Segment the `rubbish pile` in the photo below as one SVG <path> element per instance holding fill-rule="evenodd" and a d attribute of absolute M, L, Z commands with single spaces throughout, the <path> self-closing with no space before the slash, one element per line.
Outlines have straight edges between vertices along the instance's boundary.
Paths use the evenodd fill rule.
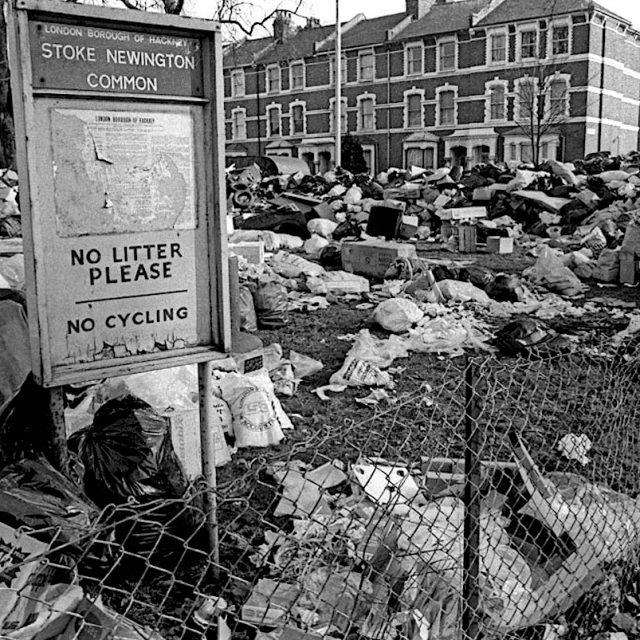
<path fill-rule="evenodd" d="M 449 250 L 472 253 L 481 245 L 487 252 L 512 253 L 515 240 L 531 247 L 543 241 L 561 257 L 565 266 L 581 279 L 634 284 L 638 281 L 639 235 L 636 230 L 640 208 L 640 153 L 636 152 L 614 158 L 608 153 L 593 153 L 581 162 L 569 163 L 548 160 L 536 170 L 525 166 L 512 170 L 507 165 L 481 164 L 464 173 L 460 167 L 443 167 L 434 171 L 414 167 L 404 170 L 392 168 L 374 177 L 337 170 L 320 175 L 297 174 L 263 178 L 257 165 L 227 174 L 230 210 L 237 233 L 230 237 L 231 250 L 251 260 L 260 262 L 261 251 L 270 251 L 267 231 L 296 236 L 298 240 L 283 240 L 288 249 L 299 248 L 325 266 L 335 264 L 338 248 L 344 270 L 382 278 L 390 257 L 414 257 L 415 243 L 442 241 Z M 576 295 L 576 282 L 573 287 L 551 286 L 564 295 Z M 547 286 L 553 282 L 538 275 L 536 281 Z M 249 192 L 252 198 L 239 199 L 236 194 Z M 366 248 L 355 240 L 370 241 Z"/>
<path fill-rule="evenodd" d="M 335 460 L 314 469 L 300 461 L 271 464 L 270 473 L 280 487 L 281 496 L 273 514 L 289 518 L 280 528 L 268 527 L 252 561 L 262 570 L 244 602 L 226 615 L 231 627 L 233 618 L 260 628 L 259 637 L 273 639 L 305 634 L 315 637 L 343 637 L 352 633 L 375 640 L 400 636 L 414 640 L 460 637 L 463 606 L 464 505 L 460 497 L 464 480 L 461 460 L 423 458 L 421 467 L 409 468 L 381 460 L 362 459 L 349 467 Z M 480 610 L 475 612 L 486 631 L 502 634 L 534 626 L 565 613 L 587 591 L 606 566 L 638 548 L 640 528 L 640 507 L 634 499 L 562 473 L 544 478 L 517 434 L 510 434 L 514 462 L 482 463 L 483 497 L 477 523 L 479 530 L 477 584 Z"/>
<path fill-rule="evenodd" d="M 21 216 L 18 203 L 18 176 L 15 171 L 8 169 L 0 170 L 0 238 L 9 238 L 20 237 L 22 233 Z"/>

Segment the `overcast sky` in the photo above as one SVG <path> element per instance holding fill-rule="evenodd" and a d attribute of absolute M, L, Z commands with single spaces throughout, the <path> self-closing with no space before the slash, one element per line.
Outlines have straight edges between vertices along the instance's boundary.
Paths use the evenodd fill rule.
<path fill-rule="evenodd" d="M 384 15 L 403 11 L 405 6 L 405 0 L 340 0 L 340 17 L 343 22 L 362 12 L 368 19 Z M 335 0 L 302 0 L 302 6 L 299 12 L 301 15 L 317 17 L 323 25 L 335 23 Z M 630 20 L 636 28 L 640 29 L 640 0 L 598 0 L 599 4 Z M 268 12 L 278 7 L 289 8 L 295 5 L 295 0 L 247 0 L 246 5 L 254 5 L 253 13 L 258 20 Z M 186 14 L 206 18 L 212 18 L 211 11 L 212 0 L 186 0 Z M 254 32 L 254 37 L 264 37 L 270 33 L 265 30 L 259 29 Z M 530 0 L 535 3 L 543 0 Z"/>
<path fill-rule="evenodd" d="M 363 13 L 367 18 L 371 18 L 404 10 L 404 0 L 340 0 L 340 6 L 341 20 L 347 20 L 359 13 Z M 632 21 L 636 27 L 640 28 L 640 0 L 597 0 L 601 5 Z M 331 0 L 303 0 L 303 12 L 319 18 L 322 24 L 331 24 L 335 22 L 335 2 Z M 532 0 L 532 2 L 541 2 L 541 0 Z"/>

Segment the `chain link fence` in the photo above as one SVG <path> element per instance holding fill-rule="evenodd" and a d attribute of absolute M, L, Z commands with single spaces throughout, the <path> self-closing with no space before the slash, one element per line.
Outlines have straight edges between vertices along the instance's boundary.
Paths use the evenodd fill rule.
<path fill-rule="evenodd" d="M 638 361 L 629 356 L 608 357 L 596 351 L 518 360 L 488 356 L 433 360 L 433 370 L 417 392 L 399 393 L 397 403 L 356 422 L 334 418 L 312 433 L 296 434 L 283 445 L 267 449 L 244 449 L 217 473 L 217 549 L 208 551 L 203 502 L 207 487 L 195 482 L 182 499 L 129 503 L 97 513 L 68 487 L 66 512 L 56 512 L 54 496 L 41 487 L 43 505 L 52 515 L 45 521 L 25 516 L 20 489 L 1 489 L 15 498 L 15 518 L 1 525 L 0 618 L 14 607 L 3 623 L 3 638 L 242 638 L 253 639 L 352 638 L 430 640 L 469 637 L 593 637 L 596 633 L 626 629 L 640 612 L 638 553 L 640 534 L 638 415 Z"/>

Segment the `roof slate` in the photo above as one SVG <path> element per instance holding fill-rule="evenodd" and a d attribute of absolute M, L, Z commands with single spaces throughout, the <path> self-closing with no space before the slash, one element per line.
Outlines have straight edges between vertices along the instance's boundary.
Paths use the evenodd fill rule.
<path fill-rule="evenodd" d="M 549 18 L 555 15 L 561 15 L 572 12 L 589 10 L 594 4 L 591 0 L 506 0 L 483 19 L 479 21 L 478 26 L 501 23 L 511 23 L 516 21 L 533 20 L 543 18 Z"/>
<path fill-rule="evenodd" d="M 386 31 L 393 28 L 403 20 L 407 14 L 402 12 L 371 19 L 362 20 L 342 35 L 342 48 L 345 49 L 364 47 L 369 45 L 380 44 L 384 42 L 386 38 Z M 333 49 L 334 45 L 333 41 L 324 46 L 322 50 Z"/>
<path fill-rule="evenodd" d="M 489 0 L 463 0 L 456 2 L 452 2 L 444 4 L 435 4 L 427 14 L 418 20 L 408 25 L 395 39 L 398 40 L 458 31 L 470 28 L 472 14 L 476 13 L 489 4 Z M 530 4 L 533 0 L 527 0 Z"/>

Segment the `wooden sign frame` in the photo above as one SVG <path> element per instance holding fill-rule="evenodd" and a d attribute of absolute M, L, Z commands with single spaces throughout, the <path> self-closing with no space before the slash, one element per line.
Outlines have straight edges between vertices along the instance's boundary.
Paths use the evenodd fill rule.
<path fill-rule="evenodd" d="M 32 366 L 36 380 L 46 388 L 221 358 L 231 350 L 231 334 L 224 170 L 224 132 L 222 50 L 219 23 L 174 16 L 40 0 L 12 0 L 8 6 L 7 25 L 23 228 L 26 288 L 31 338 Z M 184 179 L 185 198 L 195 213 L 183 231 L 177 227 L 139 228 L 140 216 L 118 226 L 107 215 L 113 203 L 105 190 L 103 211 L 96 214 L 95 200 L 87 189 L 87 219 L 82 212 L 82 187 L 67 178 L 70 194 L 59 178 L 69 159 L 63 133 L 53 126 L 54 116 L 60 124 L 83 127 L 103 135 L 94 120 L 126 122 L 103 134 L 123 137 L 132 122 L 147 123 L 149 147 L 157 150 L 162 129 L 156 135 L 150 122 L 179 122 L 186 132 L 182 138 L 193 141 L 184 166 L 194 168 Z M 165 309 L 151 310 L 141 301 L 140 311 L 117 314 L 118 305 L 126 309 L 129 300 L 148 296 L 167 306 L 180 294 L 182 316 L 189 318 L 188 332 Z M 169 319 L 160 332 L 178 338 L 155 344 L 157 333 L 125 335 L 135 318 L 139 333 L 146 331 L 145 323 L 155 321 L 162 310 Z M 102 309 L 98 303 L 115 306 L 110 314 L 83 324 L 77 309 Z M 165 51 L 164 44 L 196 43 L 193 58 Z M 139 76 L 119 76 L 113 69 L 142 60 L 146 66 Z M 117 322 L 122 322 L 120 345 L 108 342 Z M 151 277 L 161 281 L 170 277 L 172 286 L 153 290 Z M 96 141 L 95 155 L 111 167 L 112 158 L 100 158 L 102 141 Z M 130 279 L 137 270 L 148 279 L 139 286 Z M 117 295 L 99 298 L 107 283 Z M 46 43 L 33 28 L 53 34 Z M 69 39 L 76 34 L 85 38 L 76 45 Z M 166 259 L 151 266 L 151 255 Z M 100 59 L 108 50 L 109 67 Z M 126 149 L 126 139 L 113 144 Z M 92 225 L 103 225 L 96 236 Z M 123 268 L 114 263 L 130 260 Z M 149 243 L 140 245 L 141 233 Z M 136 208 L 126 202 L 127 213 Z M 87 348 L 91 340 L 100 347 Z"/>

